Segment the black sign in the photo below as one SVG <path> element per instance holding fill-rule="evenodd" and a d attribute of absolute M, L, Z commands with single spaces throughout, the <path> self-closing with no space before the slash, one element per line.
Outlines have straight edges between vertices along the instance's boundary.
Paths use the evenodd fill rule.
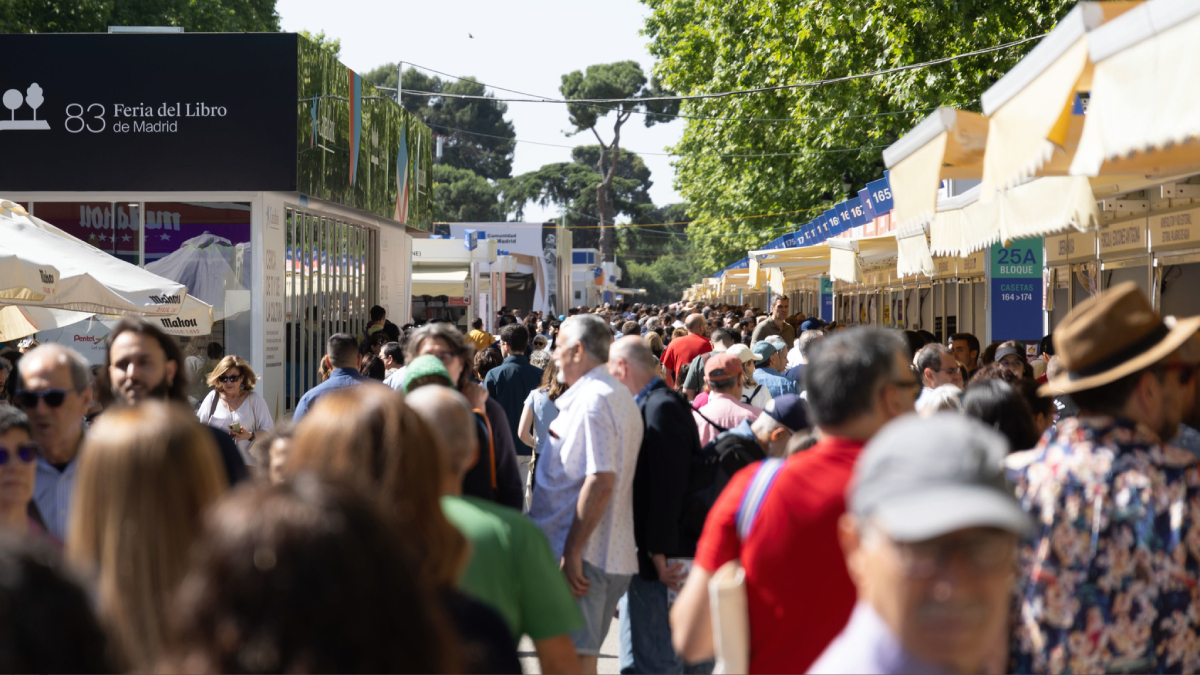
<path fill-rule="evenodd" d="M 0 34 L 0 143 L 6 159 L 0 163 L 0 193 L 23 191 L 101 191 L 134 190 L 164 191 L 297 190 L 297 36 L 293 34 Z"/>

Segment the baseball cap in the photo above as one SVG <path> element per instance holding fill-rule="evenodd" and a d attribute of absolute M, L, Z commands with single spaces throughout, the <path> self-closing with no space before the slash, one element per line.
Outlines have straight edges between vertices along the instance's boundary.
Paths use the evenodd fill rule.
<path fill-rule="evenodd" d="M 816 317 L 805 320 L 800 326 L 802 331 L 814 330 L 818 330 L 822 328 L 826 325 L 822 320 Z"/>
<path fill-rule="evenodd" d="M 409 392 L 410 385 L 417 379 L 431 375 L 440 375 L 453 384 L 448 371 L 443 363 L 438 357 L 431 355 L 424 355 L 416 358 L 406 366 L 402 381 L 405 393 Z"/>
<path fill-rule="evenodd" d="M 888 424 L 868 442 L 856 465 L 855 475 L 848 491 L 849 511 L 859 518 L 869 518 L 894 540 L 902 542 L 926 541 L 960 529 L 972 527 L 994 527 L 1022 535 L 1032 529 L 1032 522 L 1006 487 L 1001 463 L 1008 450 L 1007 441 L 993 429 L 970 417 L 958 413 L 942 412 L 926 418 L 909 415 Z"/>
<path fill-rule="evenodd" d="M 737 357 L 726 353 L 714 353 L 707 360 L 704 370 L 705 381 L 716 382 L 721 382 L 734 379 L 743 372 L 741 360 Z"/>
<path fill-rule="evenodd" d="M 756 357 L 748 346 L 739 343 L 730 347 L 725 353 L 738 357 L 742 364 L 755 361 Z"/>
<path fill-rule="evenodd" d="M 998 348 L 994 357 L 994 362 L 1000 362 L 1003 357 L 1009 355 L 1015 355 L 1025 359 L 1025 355 L 1022 349 L 1009 345 Z"/>
<path fill-rule="evenodd" d="M 775 347 L 777 352 L 783 352 L 787 350 L 786 342 L 780 335 L 771 335 L 763 338 L 763 341 L 770 343 L 771 345 Z"/>
<path fill-rule="evenodd" d="M 769 400 L 764 408 L 764 413 L 793 432 L 810 428 L 805 400 L 794 394 L 784 394 Z"/>
<path fill-rule="evenodd" d="M 764 340 L 753 345 L 752 352 L 758 356 L 756 365 L 761 365 L 766 363 L 778 350 L 770 343 Z"/>

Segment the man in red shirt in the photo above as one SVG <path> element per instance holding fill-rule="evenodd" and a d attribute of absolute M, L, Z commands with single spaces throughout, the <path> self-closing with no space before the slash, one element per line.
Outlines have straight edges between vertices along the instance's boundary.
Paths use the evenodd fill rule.
<path fill-rule="evenodd" d="M 689 315 L 685 321 L 685 327 L 689 334 L 671 341 L 664 352 L 661 360 L 663 364 L 668 385 L 675 388 L 678 371 L 683 365 L 691 363 L 697 356 L 712 351 L 712 346 L 706 335 L 706 324 L 704 315 L 697 313 Z"/>
<path fill-rule="evenodd" d="M 770 485 L 744 542 L 738 536 L 737 519 L 746 489 L 761 464 L 751 465 L 734 476 L 710 511 L 698 545 L 694 568 L 671 614 L 675 648 L 688 663 L 713 658 L 713 643 L 707 582 L 723 564 L 738 558 L 746 573 L 750 630 L 750 673 L 804 673 L 849 620 L 857 595 L 847 572 L 837 534 L 838 519 L 844 512 L 846 488 L 864 444 L 888 421 L 912 411 L 921 383 L 907 366 L 903 344 L 894 333 L 882 329 L 858 328 L 838 333 L 819 342 L 807 369 L 809 415 L 823 438 L 810 449 L 790 457 Z"/>

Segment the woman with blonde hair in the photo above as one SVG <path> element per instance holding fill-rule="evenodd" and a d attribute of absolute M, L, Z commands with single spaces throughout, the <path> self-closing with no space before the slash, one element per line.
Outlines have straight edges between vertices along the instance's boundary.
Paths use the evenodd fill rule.
<path fill-rule="evenodd" d="M 95 580 L 99 614 L 108 631 L 113 661 L 125 671 L 149 671 L 155 668 L 164 648 L 169 602 L 185 572 L 190 548 L 200 531 L 203 512 L 226 492 L 227 482 L 213 437 L 203 430 L 186 407 L 149 400 L 136 406 L 108 411 L 100 417 L 85 438 L 72 503 L 65 551 L 67 560 Z"/>
<path fill-rule="evenodd" d="M 197 416 L 201 423 L 227 432 L 234 439 L 245 464 L 250 467 L 257 466 L 249 451 L 256 438 L 256 433 L 272 429 L 274 425 L 270 410 L 262 396 L 253 390 L 257 379 L 248 362 L 236 355 L 228 355 L 221 359 L 208 377 L 207 381 L 212 390 L 198 407 Z"/>
<path fill-rule="evenodd" d="M 478 634 L 479 629 L 498 629 L 506 638 L 499 643 L 512 648 L 506 624 L 492 611 L 454 590 L 470 554 L 466 538 L 446 518 L 439 503 L 443 472 L 447 472 L 436 438 L 419 416 L 390 388 L 366 385 L 335 391 L 325 396 L 299 423 L 286 473 L 309 471 L 325 477 L 345 481 L 362 492 L 375 495 L 385 513 L 392 517 L 417 563 L 419 584 L 437 591 L 447 612 L 466 643 L 477 642 L 483 654 L 467 653 L 480 659 L 477 672 L 497 672 L 507 667 L 508 655 L 495 653 L 496 642 Z M 517 662 L 514 648 L 511 661 Z"/>
<path fill-rule="evenodd" d="M 665 349 L 662 338 L 657 332 L 649 331 L 643 338 L 647 345 L 649 347 L 656 358 L 661 359 L 663 353 Z"/>

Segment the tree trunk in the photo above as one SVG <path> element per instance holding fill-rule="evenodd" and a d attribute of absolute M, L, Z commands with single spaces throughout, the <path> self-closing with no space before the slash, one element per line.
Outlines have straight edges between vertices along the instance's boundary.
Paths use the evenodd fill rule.
<path fill-rule="evenodd" d="M 620 128 L 632 113 L 628 112 L 623 114 L 618 113 L 614 127 L 614 138 L 611 144 L 606 147 L 593 126 L 592 130 L 600 146 L 600 152 L 597 169 L 603 179 L 597 186 L 597 211 L 600 221 L 599 251 L 602 261 L 609 262 L 615 260 L 615 233 L 613 227 L 615 217 L 609 196 L 609 192 L 617 169 L 620 151 Z M 606 170 L 605 163 L 608 149 L 612 151 L 612 157 Z"/>

